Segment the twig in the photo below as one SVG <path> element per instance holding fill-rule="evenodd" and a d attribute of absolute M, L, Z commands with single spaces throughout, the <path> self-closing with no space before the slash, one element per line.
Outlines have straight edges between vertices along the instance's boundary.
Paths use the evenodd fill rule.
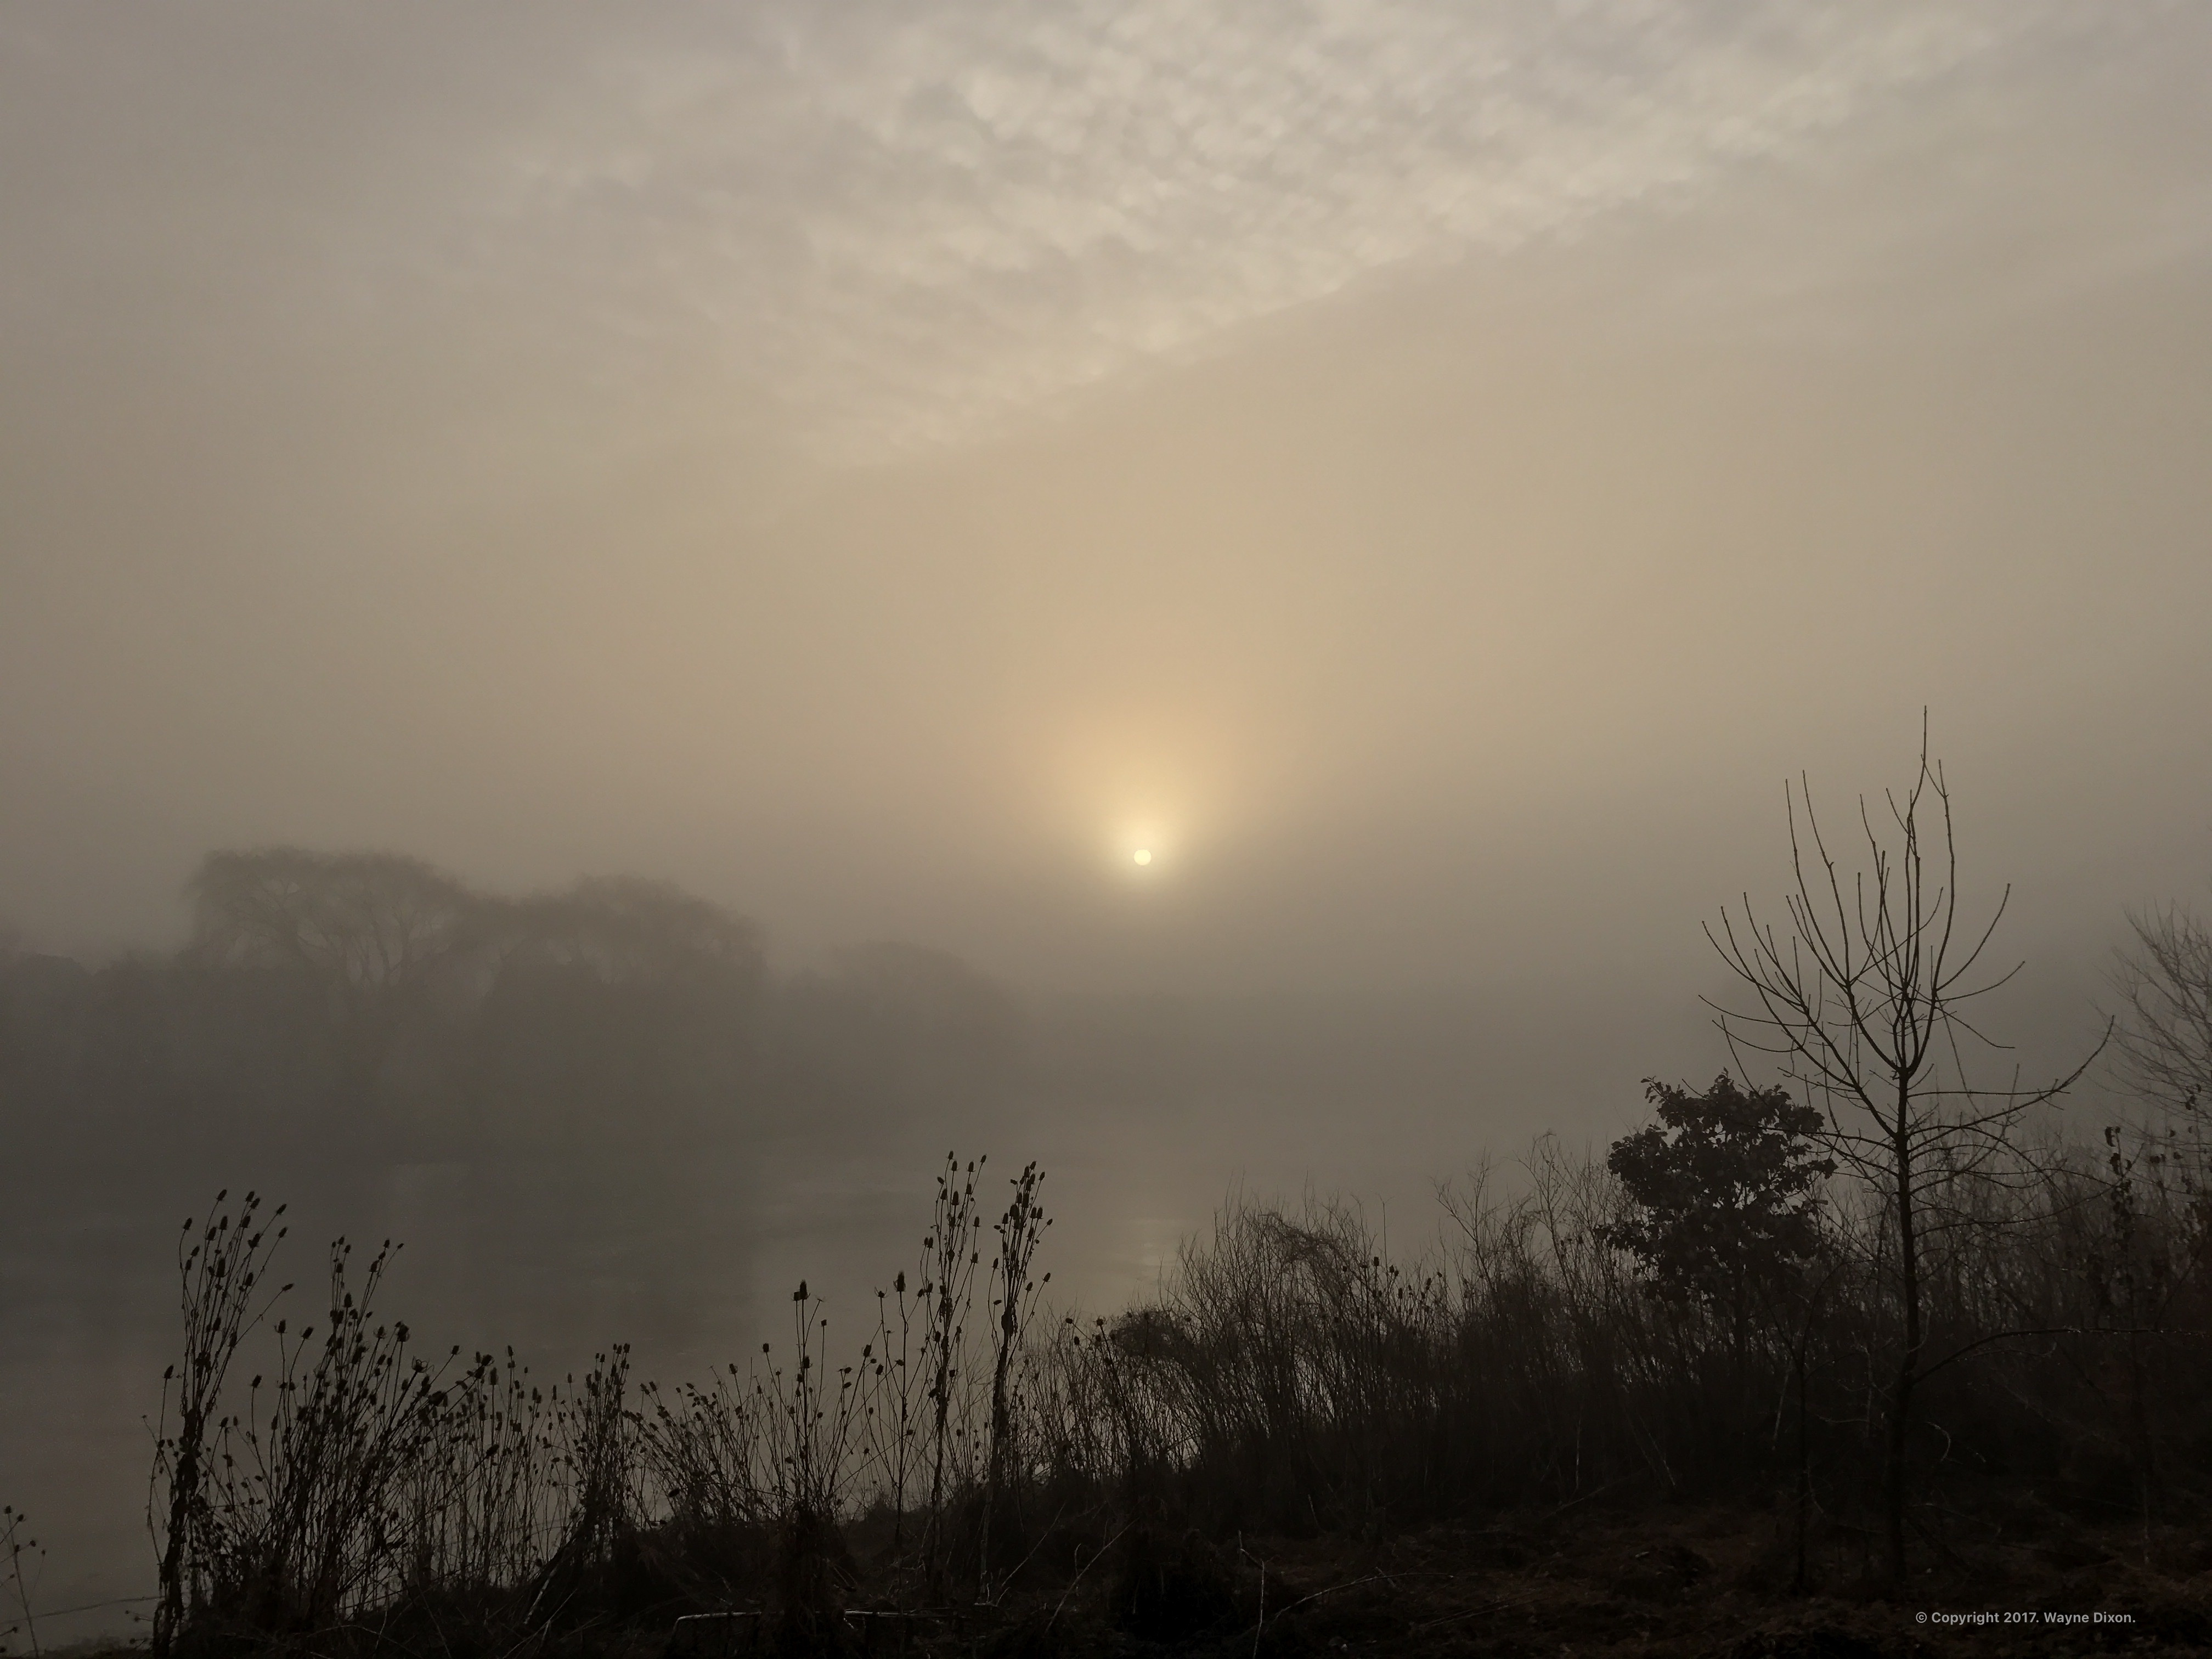
<path fill-rule="evenodd" d="M 1066 1504 L 1062 1504 L 1056 1511 L 1053 1520 L 1042 1531 L 1036 1543 L 1030 1551 L 1001 1581 L 999 1596 L 982 1605 L 996 1607 L 1003 1601 L 1005 1592 L 1048 1540 L 1066 1513 Z"/>
<path fill-rule="evenodd" d="M 1047 1622 L 1046 1629 L 1049 1631 L 1090 1565 L 1106 1554 L 1128 1529 L 1130 1522 L 1125 1522 L 1099 1551 L 1079 1565 Z"/>
<path fill-rule="evenodd" d="M 1279 1610 L 1278 1620 L 1296 1609 L 1324 1596 L 1372 1582 L 1391 1582 L 1388 1573 L 1376 1572 L 1361 1578 L 1331 1586 L 1311 1594 Z"/>
<path fill-rule="evenodd" d="M 1267 1565 L 1264 1559 L 1253 1556 L 1243 1548 L 1240 1540 L 1237 1552 L 1248 1559 L 1255 1561 L 1260 1569 L 1258 1617 L 1254 1632 L 1254 1655 L 1256 1659 L 1264 1627 L 1266 1613 L 1266 1577 Z"/>
<path fill-rule="evenodd" d="M 1407 1632 L 1410 1636 L 1474 1617 L 1508 1610 L 1513 1607 L 1528 1604 L 1534 1597 L 1524 1597 L 1517 1601 L 1502 1601 L 1487 1603 L 1452 1614 L 1443 1616 L 1409 1626 Z"/>

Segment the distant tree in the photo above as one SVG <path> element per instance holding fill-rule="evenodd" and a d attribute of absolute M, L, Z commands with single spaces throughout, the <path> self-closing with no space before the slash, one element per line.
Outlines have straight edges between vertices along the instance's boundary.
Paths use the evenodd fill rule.
<path fill-rule="evenodd" d="M 764 971 L 758 928 L 752 922 L 668 883 L 631 878 L 582 878 L 563 891 L 484 904 L 484 929 L 506 962 L 580 968 L 603 982 L 737 988 L 747 995 L 757 990 Z"/>
<path fill-rule="evenodd" d="M 421 860 L 392 854 L 318 852 L 296 847 L 210 853 L 187 886 L 193 905 L 193 931 L 181 962 L 197 969 L 253 969 L 310 987 L 324 1010 L 336 1120 L 365 1132 L 379 1117 L 394 1057 L 441 1022 L 432 1013 L 443 991 L 472 982 L 471 966 L 483 961 L 483 902 L 462 884 Z"/>
<path fill-rule="evenodd" d="M 766 974 L 757 928 L 751 922 L 665 883 L 601 877 L 580 881 L 566 890 L 514 901 L 488 901 L 483 916 L 495 960 L 469 1036 L 468 1097 L 481 1121 L 513 1128 L 527 1124 L 552 1144 L 645 1152 L 667 1136 L 665 1150 L 733 1124 L 753 1069 Z"/>
<path fill-rule="evenodd" d="M 1875 1264 L 1893 1293 L 1901 1333 L 1888 1396 L 1882 1483 L 1887 1567 L 1893 1583 L 1905 1576 L 1908 1459 L 1915 1390 L 1926 1375 L 1967 1350 L 1929 1361 L 1923 1311 L 1923 1253 L 1933 1239 L 1975 1221 L 1948 1198 L 1966 1181 L 2004 1178 L 2021 1170 L 2014 1132 L 2023 1115 L 2060 1097 L 2087 1071 L 2103 1042 L 2069 1073 L 2039 1088 L 1979 1086 L 1966 1056 L 1997 1046 L 1970 1021 L 1971 1005 L 2013 977 L 1979 968 L 2010 895 L 2008 887 L 1978 933 L 1961 923 L 1951 801 L 1940 763 L 1929 760 L 1924 727 L 1917 773 L 1908 793 L 1885 796 L 1893 840 L 1887 840 L 1863 799 L 1860 811 L 1869 867 L 1846 878 L 1826 846 L 1802 779 L 1788 794 L 1793 884 L 1784 896 L 1785 933 L 1759 916 L 1747 896 L 1707 938 L 1751 995 L 1748 1007 L 1713 1005 L 1733 1050 L 1771 1056 L 1785 1079 L 1823 1108 L 1822 1144 L 1865 1182 L 1881 1206 L 1881 1247 Z"/>
<path fill-rule="evenodd" d="M 390 854 L 321 853 L 293 847 L 208 854 L 188 887 L 195 911 L 190 956 L 205 963 L 302 969 L 312 972 L 342 999 L 414 981 L 481 936 L 482 902 L 463 884 L 418 859 Z"/>
<path fill-rule="evenodd" d="M 1662 1293 L 1705 1304 L 1728 1314 L 1734 1351 L 1741 1354 L 1753 1300 L 1786 1287 L 1821 1248 L 1820 1186 L 1838 1167 L 1813 1140 L 1827 1127 L 1822 1115 L 1777 1086 L 1744 1090 L 1723 1072 L 1704 1093 L 1647 1079 L 1645 1093 L 1659 1120 L 1612 1144 L 1607 1162 L 1637 1209 L 1632 1218 L 1604 1229 L 1607 1241 L 1638 1257 Z"/>

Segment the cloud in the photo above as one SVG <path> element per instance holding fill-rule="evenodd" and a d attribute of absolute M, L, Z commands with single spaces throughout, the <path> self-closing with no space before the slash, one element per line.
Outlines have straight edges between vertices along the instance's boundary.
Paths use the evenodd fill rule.
<path fill-rule="evenodd" d="M 511 158 L 507 200 L 518 223 L 580 228 L 672 276 L 743 367 L 773 387 L 823 443 L 855 451 L 955 440 L 1142 361 L 1186 353 L 1241 324 L 1328 296 L 1403 262 L 1516 246 L 1635 204 L 1690 201 L 1746 161 L 1788 155 L 1881 104 L 2079 13 L 2022 0 L 1821 7 L 1778 3 L 1691 8 L 1628 0 L 1471 7 L 1449 0 L 1280 0 L 1241 4 L 989 2 L 762 14 L 720 62 L 689 50 L 634 56 L 610 68 L 628 131 L 563 139 Z"/>
<path fill-rule="evenodd" d="M 541 9 L 494 17 L 402 5 L 311 12 L 240 1 L 187 12 L 90 6 L 9 22 L 15 114 L 0 121 L 37 176 L 9 213 L 46 280 L 20 272 L 15 313 L 85 306 L 143 269 L 138 315 L 179 312 L 178 270 L 267 332 L 288 305 L 307 325 L 442 317 L 458 295 L 486 337 L 509 318 L 550 318 L 562 336 L 667 356 L 671 341 L 772 398 L 800 440 L 831 454 L 870 454 L 969 438 L 1139 363 L 1182 357 L 1253 321 L 1342 292 L 1377 271 L 1561 234 L 1625 209 L 1694 204 L 1747 165 L 1802 155 L 1965 70 L 2071 32 L 2157 26 L 2081 0 L 1744 0 L 1698 6 L 1619 0 L 759 0 L 745 6 Z"/>

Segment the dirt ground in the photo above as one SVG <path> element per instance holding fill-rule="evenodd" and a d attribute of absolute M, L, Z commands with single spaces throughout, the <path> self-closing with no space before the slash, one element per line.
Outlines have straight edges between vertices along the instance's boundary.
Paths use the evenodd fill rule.
<path fill-rule="evenodd" d="M 2100 1533 L 2040 1528 L 2015 1543 L 1987 1528 L 1975 1544 L 1948 1543 L 1901 1596 L 1880 1587 L 1867 1537 L 1838 1531 L 1816 1538 L 1808 1557 L 1812 1594 L 1793 1595 L 1794 1537 L 1771 1516 L 1701 1510 L 1666 1515 L 1554 1516 L 1483 1527 L 1440 1527 L 1369 1544 L 1246 1538 L 1221 1546 L 1189 1539 L 1155 1552 L 1154 1582 L 1197 1581 L 1196 1606 L 1145 1613 L 1140 1572 L 1107 1571 L 1103 1583 L 1079 1583 L 1053 1607 L 1008 1608 L 999 1629 L 941 1644 L 1006 1653 L 1170 1651 L 1290 1659 L 1333 1655 L 1675 1656 L 1693 1659 L 1869 1659 L 1872 1656 L 2120 1652 L 2212 1655 L 2212 1540 L 2200 1530 Z"/>
<path fill-rule="evenodd" d="M 853 1612 L 833 1625 L 793 1631 L 769 1613 L 740 1612 L 676 1623 L 673 1615 L 545 1633 L 503 1659 L 749 1659 L 754 1655 L 915 1656 L 915 1659 L 1334 1659 L 1334 1656 L 1494 1656 L 1500 1659 L 1678 1655 L 1680 1659 L 1846 1659 L 2130 1652 L 2212 1657 L 2212 1532 L 2191 1528 L 2103 1530 L 2051 1525 L 1981 1526 L 1974 1541 L 1929 1547 L 1909 1593 L 1893 1595 L 1879 1583 L 1870 1538 L 1838 1528 L 1814 1536 L 1808 1553 L 1811 1593 L 1793 1595 L 1794 1534 L 1772 1515 L 1713 1510 L 1557 1515 L 1435 1528 L 1373 1540 L 1120 1536 L 1073 1575 L 1035 1573 L 1000 1605 L 916 1615 Z M 297 1647 L 333 1659 L 471 1659 L 419 1630 Z"/>

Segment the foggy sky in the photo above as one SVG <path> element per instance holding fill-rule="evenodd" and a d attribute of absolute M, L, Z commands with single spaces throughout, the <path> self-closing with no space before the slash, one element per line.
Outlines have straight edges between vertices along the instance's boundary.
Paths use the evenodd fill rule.
<path fill-rule="evenodd" d="M 1957 787 L 1972 884 L 2017 884 L 2018 944 L 2084 998 L 2124 906 L 2197 890 L 2212 861 L 2211 615 L 2212 149 L 2202 97 L 2212 21 L 2180 4 L 796 4 L 734 7 L 17 6 L 0 29 L 0 912 L 37 945 L 92 954 L 177 937 L 179 881 L 208 848 L 286 843 L 402 849 L 515 891 L 604 869 L 670 878 L 760 918 L 785 959 L 873 937 L 924 939 L 1036 991 L 1364 994 L 1622 981 L 1690 1015 L 1711 973 L 1698 922 L 1781 877 L 1781 780 L 1803 769 L 1840 810 L 1908 768 L 1924 705 Z"/>
<path fill-rule="evenodd" d="M 1419 1247 L 1431 1183 L 1543 1127 L 1598 1140 L 1639 1117 L 1643 1078 L 1710 1079 L 1728 1059 L 1698 998 L 1723 988 L 1700 927 L 1743 891 L 1771 904 L 1786 878 L 1783 780 L 1804 772 L 1834 824 L 1911 773 L 1924 708 L 1955 794 L 1969 910 L 2014 888 L 2002 954 L 2029 963 L 1990 1023 L 2033 1074 L 2081 1057 L 2128 907 L 2204 895 L 2212 837 L 2212 8 L 2149 0 L 1759 0 L 1678 8 L 1632 0 L 774 0 L 652 6 L 70 3 L 0 9 L 0 941 L 94 960 L 183 939 L 185 879 L 210 849 L 289 846 L 419 854 L 482 890 L 516 895 L 611 872 L 669 880 L 759 921 L 778 973 L 882 939 L 956 951 L 1024 1011 L 1028 1066 L 984 1104 L 870 1097 L 878 1121 L 783 1133 L 733 1109 L 727 1166 L 682 1160 L 698 1214 L 520 1136 L 484 1189 L 568 1192 L 629 1266 L 500 1307 L 471 1302 L 461 1163 L 357 1170 L 378 1225 L 416 1241 L 398 1287 L 470 1340 L 537 1342 L 556 1364 L 621 1339 L 672 1380 L 743 1347 L 801 1273 L 846 1309 L 910 1255 L 944 1146 L 1051 1170 L 1057 1293 L 1109 1309 L 1149 1285 L 1232 1182 L 1366 1195 Z M 143 1432 L 171 1293 L 120 1198 L 20 1173 L 76 1231 L 0 1239 L 0 1376 L 21 1432 L 0 1450 L 8 1492 L 53 1528 L 50 1606 L 143 1589 Z M 303 1238 L 368 1223 L 331 1211 L 301 1218 Z"/>

